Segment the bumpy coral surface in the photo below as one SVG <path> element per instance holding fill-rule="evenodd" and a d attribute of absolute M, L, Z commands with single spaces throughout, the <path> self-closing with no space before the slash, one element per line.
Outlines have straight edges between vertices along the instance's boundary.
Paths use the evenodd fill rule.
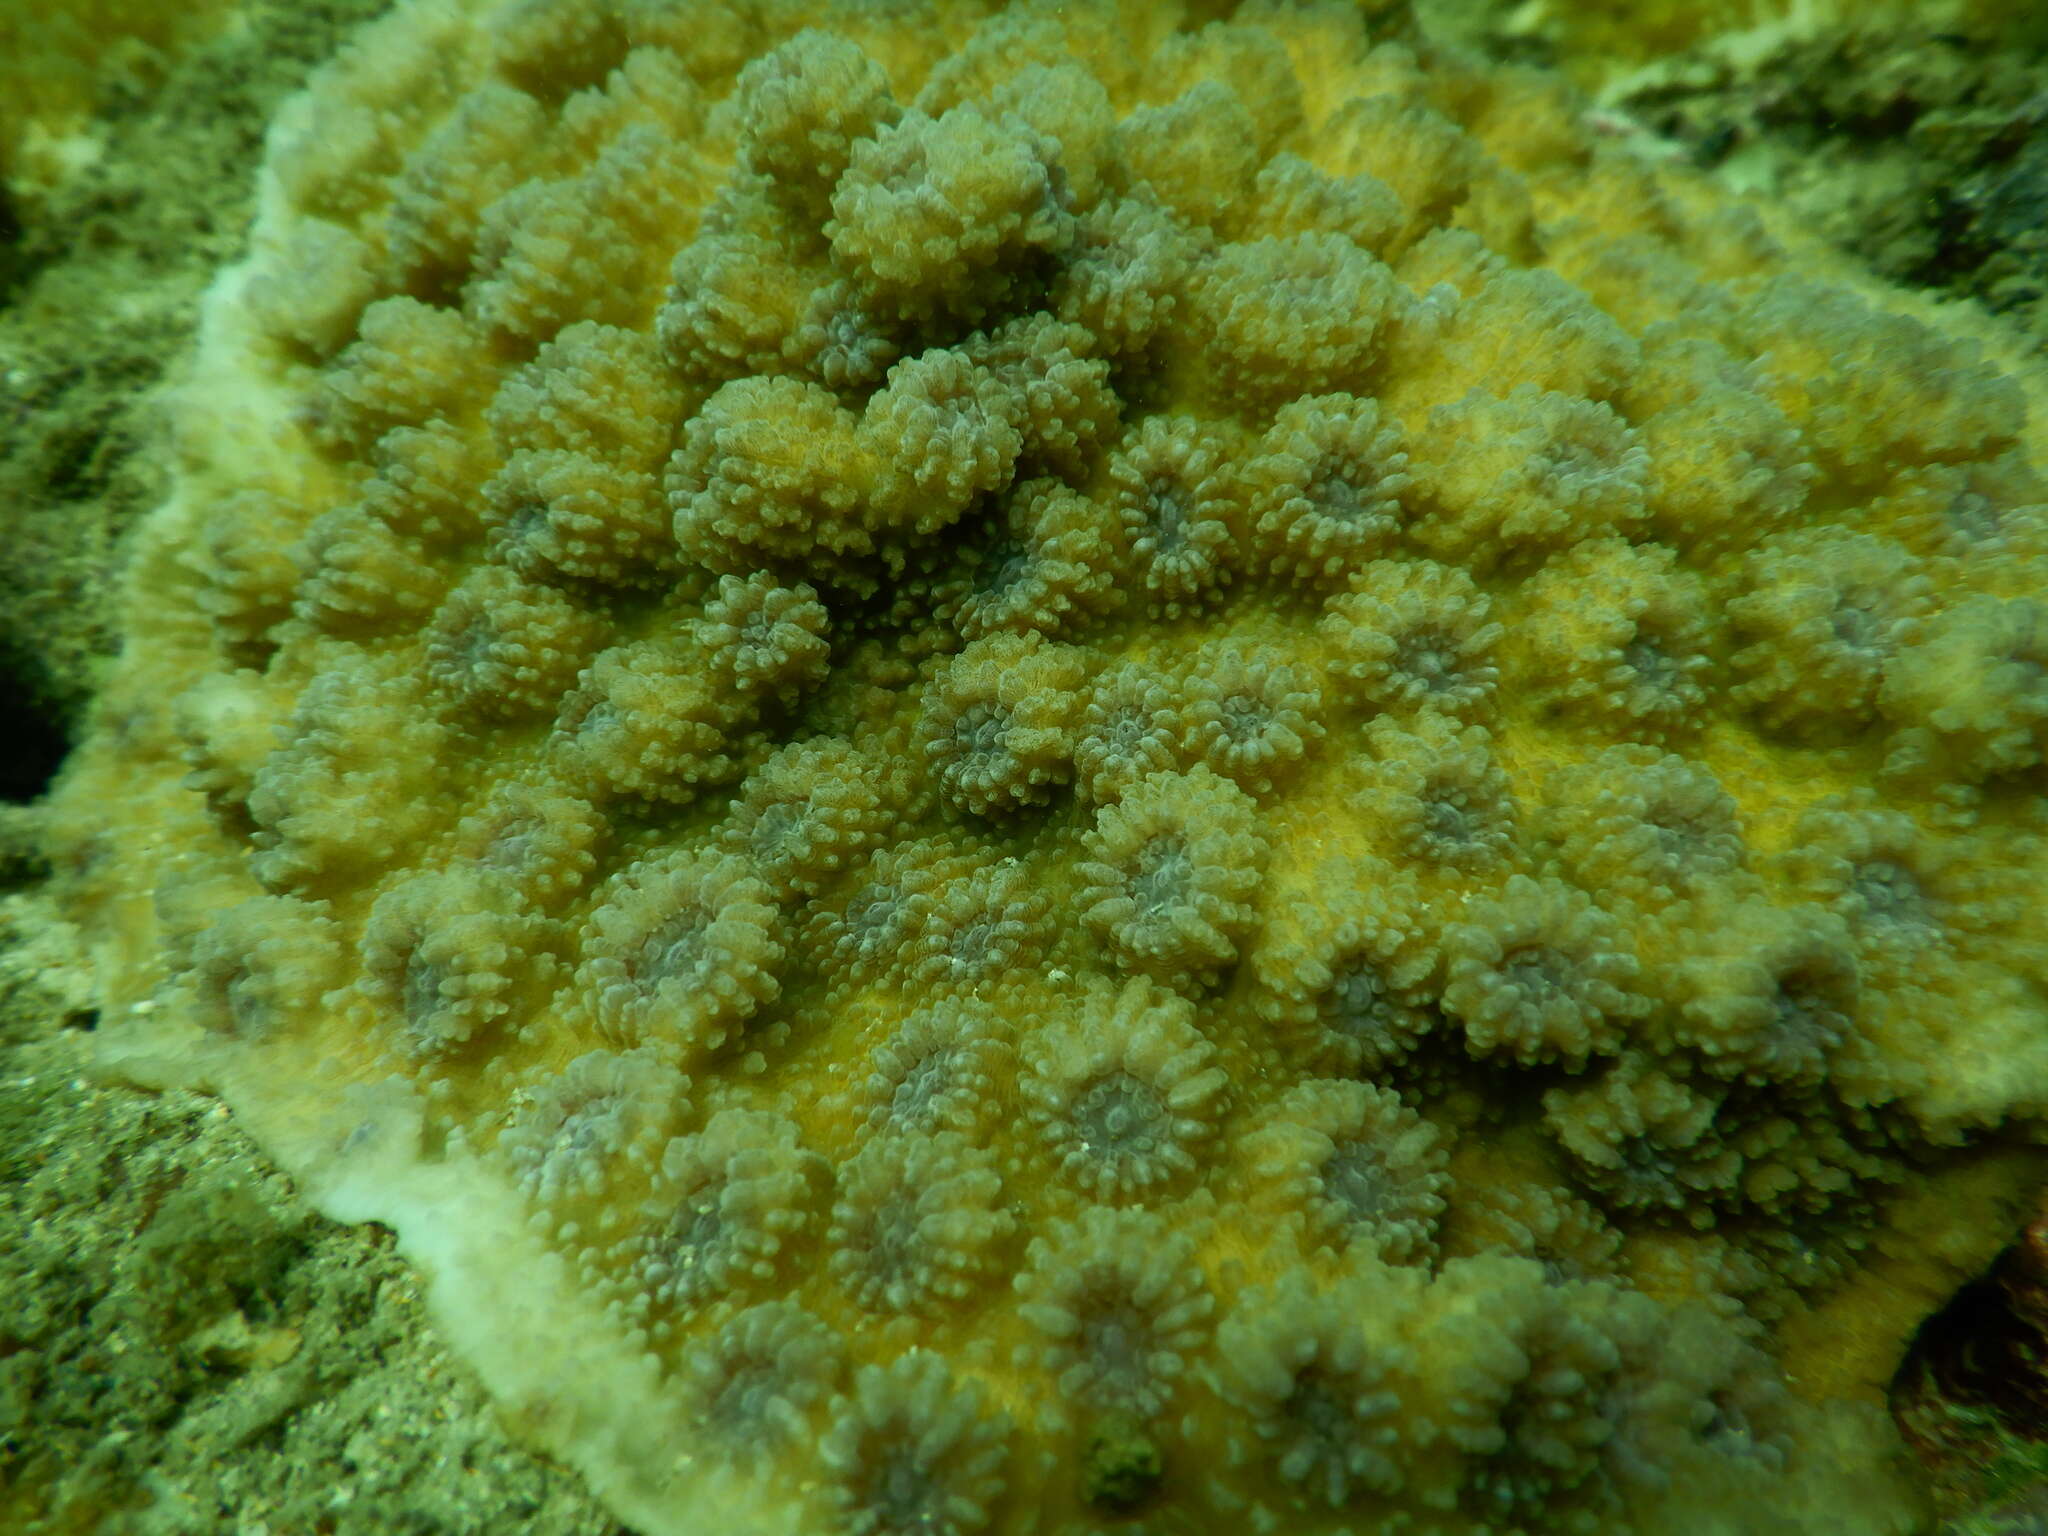
<path fill-rule="evenodd" d="M 60 802 L 68 879 L 105 959 L 110 1061 L 135 1078 L 215 1087 L 333 1215 L 387 1221 L 433 1278 L 441 1321 L 520 1422 L 648 1532 L 1857 1532 L 1911 1527 L 1881 1394 L 1917 1322 L 1993 1250 L 2032 1183 L 2048 1090 L 2048 531 L 2039 380 L 1988 330 L 1855 280 L 1752 214 L 1590 144 L 1550 87 L 1374 40 L 1351 7 L 1248 4 L 1219 22 L 1157 4 L 716 6 L 679 0 L 417 0 L 373 27 L 275 127 L 252 257 L 220 278 L 179 413 L 180 481 L 135 554 L 128 652 Z"/>

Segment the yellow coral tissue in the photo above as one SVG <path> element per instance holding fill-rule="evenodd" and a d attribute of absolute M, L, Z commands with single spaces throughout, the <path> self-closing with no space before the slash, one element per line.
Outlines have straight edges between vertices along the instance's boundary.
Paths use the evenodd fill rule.
<path fill-rule="evenodd" d="M 1860 279 L 1761 214 L 1590 140 L 1553 86 L 1377 36 L 1353 5 L 1249 0 L 1218 21 L 1154 1 L 404 0 L 320 73 L 272 127 L 249 256 L 217 277 L 175 406 L 175 488 L 136 543 L 122 661 L 58 799 L 62 875 L 103 967 L 109 1062 L 135 1080 L 213 1089 L 329 1215 L 387 1223 L 430 1282 L 438 1322 L 518 1424 L 646 1536 L 1296 1533 L 1861 1535 L 1917 1528 L 1883 1392 L 1919 1322 L 1996 1250 L 2042 1176 L 2048 1100 L 2048 391 L 1993 325 Z"/>

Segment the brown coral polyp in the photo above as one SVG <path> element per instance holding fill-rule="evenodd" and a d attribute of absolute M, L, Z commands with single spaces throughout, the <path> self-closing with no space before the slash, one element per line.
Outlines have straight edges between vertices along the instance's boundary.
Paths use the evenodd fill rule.
<path fill-rule="evenodd" d="M 1236 957 L 1238 938 L 1248 927 L 1266 853 L 1249 795 L 1200 764 L 1184 774 L 1156 773 L 1137 782 L 1116 805 L 1103 806 L 1085 843 L 1091 857 L 1076 870 L 1084 878 L 1085 919 L 1125 963 L 1184 988 L 1198 988 Z"/>
<path fill-rule="evenodd" d="M 780 990 L 776 972 L 784 953 L 781 918 L 766 886 L 739 857 L 702 854 L 660 857 L 624 871 L 607 886 L 584 931 L 579 981 L 606 1032 L 633 1043 L 648 1042 L 670 1051 L 699 1052 L 714 1048 Z"/>

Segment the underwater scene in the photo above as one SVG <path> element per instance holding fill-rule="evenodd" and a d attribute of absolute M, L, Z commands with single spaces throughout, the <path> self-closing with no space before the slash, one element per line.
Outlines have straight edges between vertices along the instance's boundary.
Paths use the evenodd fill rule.
<path fill-rule="evenodd" d="M 2048 1529 L 2048 16 L 2020 0 L 1238 0 L 73 0 L 0 0 L 0 1531 L 28 1536 L 1207 1536 L 2024 1536 Z"/>

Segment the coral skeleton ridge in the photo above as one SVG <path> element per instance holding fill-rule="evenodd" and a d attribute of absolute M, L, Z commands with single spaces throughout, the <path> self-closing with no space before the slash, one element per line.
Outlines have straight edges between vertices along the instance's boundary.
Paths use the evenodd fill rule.
<path fill-rule="evenodd" d="M 1048 4 L 406 0 L 326 67 L 273 125 L 250 255 L 217 279 L 175 408 L 176 489 L 137 540 L 124 655 L 56 804 L 63 876 L 104 966 L 109 1062 L 132 1079 L 214 1089 L 330 1215 L 387 1222 L 431 1280 L 438 1320 L 520 1425 L 650 1533 L 1877 1533 L 1914 1527 L 1883 1392 L 1918 1322 L 1995 1251 L 2042 1173 L 2048 1098 L 2048 390 L 1991 324 L 1861 280 L 1759 213 L 1590 140 L 1558 86 L 1374 34 L 1352 5 L 1249 0 L 1221 21 L 1148 0 Z"/>

